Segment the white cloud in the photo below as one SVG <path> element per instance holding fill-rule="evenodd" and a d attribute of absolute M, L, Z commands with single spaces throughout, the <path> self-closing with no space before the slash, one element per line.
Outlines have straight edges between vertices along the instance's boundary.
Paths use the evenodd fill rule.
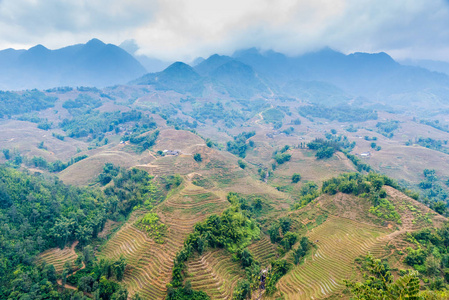
<path fill-rule="evenodd" d="M 40 43 L 53 48 L 86 41 L 94 37 L 117 44 L 127 39 L 135 39 L 140 47 L 139 53 L 167 59 L 188 60 L 218 52 L 230 54 L 237 49 L 255 46 L 264 49 L 272 49 L 293 55 L 327 46 L 346 52 L 363 51 L 373 52 L 384 51 L 399 57 L 442 59 L 449 60 L 449 1 L 437 0 L 285 0 L 146 0 L 2 0 L 0 4 L 0 48 L 11 46 L 29 46 Z"/>

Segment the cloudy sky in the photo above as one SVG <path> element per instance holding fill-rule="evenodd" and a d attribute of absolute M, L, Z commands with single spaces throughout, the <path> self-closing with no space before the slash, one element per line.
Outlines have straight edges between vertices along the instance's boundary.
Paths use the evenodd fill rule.
<path fill-rule="evenodd" d="M 315 50 L 327 46 L 346 53 L 358 51 L 371 52 L 385 51 L 397 59 L 416 58 L 449 61 L 449 0 L 218 0 L 0 0 L 0 48 L 28 48 L 39 43 L 53 50 L 74 43 L 84 43 L 94 37 L 109 43 L 119 44 L 133 38 L 139 47 L 138 53 L 169 60 L 182 60 L 187 61 L 199 56 L 207 56 L 213 53 L 229 54 L 238 49 L 253 47 L 271 49 L 291 55 Z"/>

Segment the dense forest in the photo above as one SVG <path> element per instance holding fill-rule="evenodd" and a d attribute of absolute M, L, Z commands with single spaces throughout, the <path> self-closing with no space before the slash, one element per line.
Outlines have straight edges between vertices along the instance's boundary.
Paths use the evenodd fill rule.
<path fill-rule="evenodd" d="M 96 293 L 100 299 L 126 299 L 127 290 L 115 281 L 121 281 L 126 262 L 122 260 L 115 262 L 104 260 L 96 261 L 93 249 L 89 244 L 97 238 L 107 219 L 122 220 L 136 207 L 140 205 L 150 207 L 162 199 L 165 195 L 152 180 L 146 172 L 137 169 L 123 170 L 108 163 L 98 180 L 104 185 L 114 180 L 114 186 L 103 190 L 88 188 L 77 188 L 65 185 L 56 178 L 43 175 L 33 175 L 5 167 L 0 167 L 0 237 L 2 251 L 0 255 L 0 281 L 2 286 L 0 298 L 5 299 L 74 299 L 68 291 L 59 292 L 56 283 L 57 276 L 52 265 L 36 264 L 36 255 L 47 249 L 55 247 L 63 248 L 77 240 L 82 253 L 78 257 L 85 267 L 74 276 L 70 276 L 75 266 L 65 265 L 62 280 L 82 287 L 81 291 Z"/>

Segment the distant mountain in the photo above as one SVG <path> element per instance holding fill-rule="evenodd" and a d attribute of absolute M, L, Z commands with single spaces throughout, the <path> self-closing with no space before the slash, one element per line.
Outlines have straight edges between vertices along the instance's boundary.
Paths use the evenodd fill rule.
<path fill-rule="evenodd" d="M 55 50 L 50 50 L 40 44 L 27 50 L 19 50 L 9 49 L 0 51 L 0 68 L 2 72 L 0 76 L 0 89 L 5 90 L 31 89 L 35 88 L 42 89 L 60 86 L 92 86 L 101 87 L 125 83 L 134 78 L 146 73 L 145 69 L 139 62 L 123 49 L 111 44 L 106 44 L 97 39 L 93 39 L 87 43 L 70 46 Z"/>
<path fill-rule="evenodd" d="M 154 85 L 159 90 L 173 90 L 179 93 L 190 93 L 197 96 L 201 95 L 204 88 L 203 78 L 190 66 L 182 62 L 176 62 L 171 65 L 161 72 L 147 74 L 135 80 L 130 82 L 130 84 L 139 85 Z"/>
<path fill-rule="evenodd" d="M 257 94 L 268 93 L 269 89 L 259 77 L 252 67 L 226 56 L 213 55 L 199 64 L 194 68 L 182 62 L 176 62 L 161 72 L 147 74 L 129 83 L 140 85 L 153 85 L 160 90 L 173 90 L 179 93 L 190 93 L 195 96 L 204 96 L 203 92 L 207 91 L 209 92 L 214 91 L 219 94 L 227 94 L 232 97 L 237 98 L 250 98 Z"/>
<path fill-rule="evenodd" d="M 228 56 L 223 56 L 216 54 L 212 55 L 208 59 L 204 60 L 195 66 L 194 69 L 200 74 L 204 76 L 206 76 L 219 67 L 233 60 L 234 59 Z"/>
<path fill-rule="evenodd" d="M 404 60 L 400 61 L 401 64 L 406 65 L 422 67 L 431 71 L 437 72 L 444 73 L 449 76 L 449 62 L 442 61 L 428 60 L 416 60 L 406 59 L 408 60 Z"/>
<path fill-rule="evenodd" d="M 301 93 L 295 95 L 295 82 L 303 84 L 310 82 L 317 82 L 328 83 L 327 87 L 335 86 L 328 91 L 336 88 L 354 96 L 361 96 L 376 101 L 402 98 L 403 102 L 411 94 L 421 93 L 430 94 L 449 101 L 449 77 L 443 74 L 432 72 L 423 68 L 402 65 L 395 61 L 387 53 L 355 53 L 346 55 L 328 48 L 318 51 L 294 57 L 290 57 L 273 51 L 261 52 L 254 48 L 235 52 L 232 57 L 252 67 L 260 74 L 267 77 L 280 86 L 283 91 L 292 96 L 301 96 Z"/>
<path fill-rule="evenodd" d="M 231 60 L 223 64 L 210 72 L 209 77 L 219 86 L 221 85 L 227 91 L 230 96 L 237 98 L 250 98 L 257 94 L 269 93 L 269 88 L 256 73 L 252 67 L 235 60 Z"/>
<path fill-rule="evenodd" d="M 449 103 L 449 76 L 419 67 L 402 65 L 385 53 L 354 53 L 347 55 L 327 48 L 314 52 L 292 57 L 272 51 L 262 52 L 254 48 L 235 52 L 232 56 L 213 55 L 206 59 L 198 59 L 193 67 L 177 62 L 161 72 L 148 74 L 132 82 L 136 84 L 153 84 L 157 89 L 174 90 L 180 93 L 190 93 L 195 96 L 224 95 L 240 99 L 248 99 L 259 96 L 283 96 L 328 105 L 348 102 L 365 105 L 397 105 L 408 108 L 411 104 L 421 106 L 437 105 L 437 103 Z"/>

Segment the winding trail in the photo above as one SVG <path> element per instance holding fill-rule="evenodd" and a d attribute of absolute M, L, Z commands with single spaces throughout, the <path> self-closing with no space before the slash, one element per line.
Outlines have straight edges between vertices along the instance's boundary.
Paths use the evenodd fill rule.
<path fill-rule="evenodd" d="M 77 287 L 74 286 L 67 283 L 64 285 L 63 286 L 62 279 L 58 279 L 57 281 L 58 285 L 59 285 L 64 288 L 74 290 L 78 290 Z M 85 268 L 86 267 L 84 262 L 82 262 L 82 267 L 79 269 L 75 271 L 67 277 L 69 277 L 75 275 L 77 272 Z M 72 245 L 70 250 L 74 252 L 75 247 L 76 247 L 79 242 L 80 241 L 75 241 Z M 89 295 L 91 294 L 85 293 Z"/>

